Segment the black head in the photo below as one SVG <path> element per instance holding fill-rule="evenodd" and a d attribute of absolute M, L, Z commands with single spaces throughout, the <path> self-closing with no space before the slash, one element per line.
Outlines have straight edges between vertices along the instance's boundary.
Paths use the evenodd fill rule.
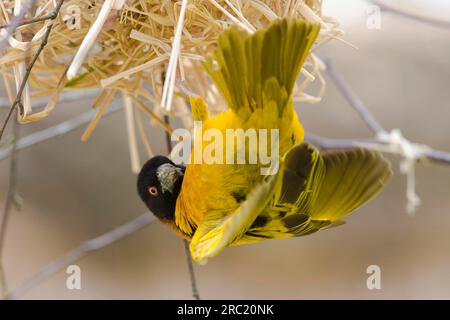
<path fill-rule="evenodd" d="M 138 192 L 142 200 L 153 213 L 160 219 L 168 222 L 174 220 L 176 201 L 181 188 L 185 168 L 174 164 L 169 158 L 162 156 L 156 156 L 147 161 L 141 170 L 138 176 L 137 186 Z"/>

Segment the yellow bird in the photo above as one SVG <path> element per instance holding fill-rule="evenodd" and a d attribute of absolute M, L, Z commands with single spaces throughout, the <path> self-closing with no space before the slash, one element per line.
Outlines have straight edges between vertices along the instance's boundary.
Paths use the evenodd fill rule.
<path fill-rule="evenodd" d="M 381 190 L 391 175 L 390 166 L 379 153 L 359 148 L 336 151 L 320 152 L 307 143 L 303 143 L 304 131 L 293 108 L 292 93 L 297 77 L 319 32 L 320 26 L 297 20 L 282 19 L 275 22 L 265 30 L 258 31 L 251 35 L 233 26 L 220 35 L 215 55 L 205 61 L 205 68 L 228 104 L 228 110 L 213 117 L 208 116 L 207 108 L 202 98 L 190 98 L 194 119 L 202 121 L 203 131 L 214 129 L 225 136 L 228 129 L 242 130 L 255 129 L 278 130 L 278 171 L 270 175 L 261 175 L 262 162 L 258 159 L 257 163 L 196 163 L 192 161 L 196 150 L 195 144 L 187 167 L 174 163 L 166 157 L 157 156 L 149 160 L 143 167 L 138 178 L 138 191 L 142 200 L 157 217 L 181 236 L 191 240 L 190 249 L 193 259 L 200 263 L 220 253 L 226 246 L 253 243 L 268 239 L 304 236 L 331 226 L 342 224 L 342 218 L 369 201 Z M 235 152 L 243 151 L 248 158 L 257 151 L 247 140 L 243 145 L 232 147 Z M 204 152 L 208 145 L 202 145 L 200 151 Z M 224 153 L 229 151 L 225 145 Z"/>

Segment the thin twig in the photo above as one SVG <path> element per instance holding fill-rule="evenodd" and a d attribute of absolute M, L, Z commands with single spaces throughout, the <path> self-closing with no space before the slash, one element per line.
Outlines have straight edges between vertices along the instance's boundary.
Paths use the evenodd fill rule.
<path fill-rule="evenodd" d="M 319 136 L 311 133 L 305 132 L 305 140 L 310 142 L 316 146 L 323 149 L 344 149 L 357 147 L 361 144 L 358 143 L 369 142 L 376 142 L 376 140 L 374 139 L 359 140 L 355 139 L 336 139 Z"/>
<path fill-rule="evenodd" d="M 449 153 L 434 150 L 427 146 L 413 142 L 405 138 L 400 129 L 395 128 L 389 132 L 385 130 L 370 112 L 364 104 L 352 91 L 339 74 L 338 74 L 329 61 L 327 66 L 330 77 L 352 107 L 375 133 L 375 142 L 359 142 L 358 146 L 381 152 L 390 153 L 400 156 L 400 171 L 406 178 L 406 193 L 407 203 L 406 210 L 408 214 L 413 215 L 421 202 L 420 198 L 416 191 L 416 180 L 415 167 L 416 163 L 423 159 L 428 159 L 442 163 L 449 163 L 450 157 Z M 327 142 L 330 146 L 330 138 Z M 320 142 L 317 136 L 316 141 Z"/>
<path fill-rule="evenodd" d="M 25 136 L 17 141 L 16 147 L 18 151 L 60 136 L 70 132 L 83 126 L 91 121 L 93 116 L 96 114 L 96 110 L 93 109 L 83 113 L 71 119 L 62 122 L 58 124 Z M 121 105 L 113 102 L 108 108 L 103 115 L 103 117 L 110 115 L 122 109 Z M 6 159 L 11 152 L 12 148 L 11 145 L 0 149 L 0 161 Z"/>
<path fill-rule="evenodd" d="M 380 139 L 376 138 L 370 139 L 337 139 L 324 137 L 320 136 L 310 133 L 305 133 L 305 140 L 310 142 L 319 147 L 325 149 L 344 149 L 358 147 L 362 147 L 379 151 L 384 147 L 389 146 L 389 143 Z M 437 163 L 449 165 L 450 163 L 450 152 L 448 152 L 437 150 L 431 148 L 427 148 L 426 152 L 424 150 L 425 155 L 423 158 Z M 386 149 L 382 152 L 388 153 L 390 152 Z"/>
<path fill-rule="evenodd" d="M 189 242 L 185 239 L 183 239 L 183 242 L 186 254 L 188 269 L 190 276 L 191 281 L 192 295 L 195 300 L 201 300 L 196 281 L 195 273 L 192 259 L 189 248 Z"/>
<path fill-rule="evenodd" d="M 17 171 L 17 143 L 19 136 L 19 126 L 16 120 L 13 124 L 13 138 L 12 149 L 10 155 L 9 180 L 9 184 L 5 202 L 3 211 L 0 217 L 0 298 L 3 298 L 6 294 L 7 290 L 7 284 L 4 267 L 3 252 L 6 232 L 10 214 L 12 205 L 14 204 L 16 195 Z"/>
<path fill-rule="evenodd" d="M 139 216 L 131 221 L 95 238 L 85 241 L 76 248 L 50 263 L 37 273 L 24 282 L 23 284 L 9 292 L 6 297 L 8 299 L 17 299 L 34 287 L 40 283 L 81 258 L 94 251 L 101 249 L 130 235 L 150 224 L 155 220 L 155 216 L 152 213 L 148 212 Z"/>
<path fill-rule="evenodd" d="M 20 22 L 16 25 L 16 29 L 17 28 L 21 26 L 27 25 L 51 19 L 51 20 L 55 19 L 57 15 L 55 11 L 53 11 L 53 12 L 44 16 L 28 20 L 25 20 Z M 11 24 L 0 25 L 0 29 L 8 28 L 11 27 Z"/>
<path fill-rule="evenodd" d="M 380 149 L 380 147 L 392 145 L 392 141 L 388 141 L 383 138 L 392 134 L 386 130 L 370 112 L 364 103 L 353 91 L 350 86 L 338 72 L 334 67 L 330 60 L 324 59 L 327 67 L 327 74 L 350 105 L 376 135 L 373 139 L 332 139 L 320 137 L 312 134 L 306 134 L 308 140 L 324 148 L 345 148 L 359 146 L 363 146 L 367 148 L 373 147 L 382 152 L 390 152 L 399 154 L 399 151 L 394 152 L 386 148 Z M 450 153 L 433 149 L 427 146 L 422 146 L 412 142 L 407 141 L 413 148 L 420 149 L 420 155 L 416 160 L 426 158 L 434 162 L 450 164 Z"/>
<path fill-rule="evenodd" d="M 19 106 L 20 114 L 23 115 L 23 108 L 21 105 L 22 94 L 29 77 L 32 69 L 34 65 L 47 43 L 52 29 L 55 22 L 48 24 L 45 34 L 41 43 L 27 68 L 23 79 L 21 83 L 15 100 L 11 106 L 4 121 L 0 130 L 0 142 L 6 127 L 13 113 L 17 106 Z M 57 16 L 64 1 L 65 0 L 59 0 L 54 11 L 55 15 L 54 21 Z"/>
<path fill-rule="evenodd" d="M 187 240 L 183 238 L 183 242 L 186 255 L 189 274 L 190 275 L 191 285 L 192 295 L 195 300 L 200 300 L 200 295 L 198 290 L 193 263 L 189 248 L 189 244 Z M 172 149 L 172 145 L 171 138 L 170 134 L 166 131 L 165 133 L 167 150 L 168 150 L 168 154 L 170 154 Z M 164 120 L 167 125 L 170 125 L 169 117 L 166 115 L 164 115 Z"/>
<path fill-rule="evenodd" d="M 341 93 L 353 108 L 374 133 L 387 132 L 383 127 L 368 110 L 364 104 L 359 98 L 352 90 L 350 86 L 346 82 L 343 77 L 339 74 L 330 60 L 325 59 L 326 67 L 326 71 L 329 76 L 333 81 L 336 86 Z"/>
<path fill-rule="evenodd" d="M 435 162 L 445 164 L 450 164 L 450 152 L 446 152 L 438 150 L 433 149 L 429 149 L 426 153 L 427 154 L 427 158 L 434 161 Z"/>
<path fill-rule="evenodd" d="M 432 26 L 448 29 L 450 29 L 450 21 L 446 21 L 432 18 L 411 13 L 391 6 L 387 4 L 382 1 L 376 0 L 370 0 L 373 4 L 377 6 L 383 11 L 390 12 L 397 15 L 419 22 L 428 24 Z"/>
<path fill-rule="evenodd" d="M 166 130 L 165 131 L 166 146 L 168 153 L 169 154 L 170 154 L 172 150 L 172 145 L 170 133 Z M 170 123 L 168 115 L 164 115 L 164 122 L 166 125 L 166 126 L 170 127 Z"/>
<path fill-rule="evenodd" d="M 62 93 L 58 100 L 58 104 L 62 104 L 68 102 L 79 101 L 85 99 L 94 98 L 98 96 L 100 92 L 98 89 L 85 89 L 79 90 L 70 91 Z M 33 98 L 32 105 L 33 108 L 40 108 L 45 107 L 48 103 L 48 97 L 43 97 L 34 99 Z M 8 99 L 2 98 L 0 96 L 0 108 L 9 108 L 11 104 Z"/>

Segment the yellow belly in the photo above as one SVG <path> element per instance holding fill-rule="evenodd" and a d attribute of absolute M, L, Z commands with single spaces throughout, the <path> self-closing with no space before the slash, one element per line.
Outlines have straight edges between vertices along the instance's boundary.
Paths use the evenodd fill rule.
<path fill-rule="evenodd" d="M 193 163 L 196 151 L 199 160 L 197 149 L 201 148 L 203 154 L 214 140 L 210 142 L 203 142 L 201 146 L 195 143 L 191 153 L 191 163 L 187 165 L 186 171 L 184 176 L 182 188 L 177 201 L 175 217 L 176 224 L 185 234 L 192 235 L 198 225 L 200 225 L 206 216 L 210 220 L 220 219 L 236 210 L 240 202 L 256 184 L 260 183 L 263 177 L 260 170 L 262 165 L 259 161 L 255 164 L 248 164 L 249 152 L 255 152 L 246 145 L 246 164 L 229 164 L 223 163 L 219 164 Z M 257 109 L 243 122 L 231 109 L 206 120 L 202 126 L 202 133 L 214 128 L 223 135 L 223 158 L 226 162 L 226 129 L 232 129 L 258 129 L 270 129 L 279 129 L 279 146 L 278 157 L 280 158 L 293 146 L 301 142 L 304 136 L 304 131 L 291 104 L 285 108 L 282 115 L 278 115 L 277 107 L 269 105 L 264 108 Z M 198 132 L 196 139 L 201 139 Z M 237 154 L 240 150 L 235 150 Z"/>

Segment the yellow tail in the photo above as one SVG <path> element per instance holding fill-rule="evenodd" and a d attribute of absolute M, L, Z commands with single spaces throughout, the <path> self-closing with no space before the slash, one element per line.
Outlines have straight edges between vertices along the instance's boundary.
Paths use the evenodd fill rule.
<path fill-rule="evenodd" d="M 221 34 L 219 38 L 219 46 L 215 53 L 214 60 L 210 57 L 205 64 L 206 70 L 221 92 L 230 107 L 244 119 L 256 108 L 264 108 L 264 101 L 276 101 L 280 114 L 291 96 L 296 79 L 308 55 L 309 51 L 317 36 L 320 29 L 319 25 L 313 24 L 300 20 L 293 20 L 283 19 L 272 24 L 268 29 L 259 31 L 252 35 L 234 26 Z M 218 65 L 214 64 L 215 59 Z"/>

